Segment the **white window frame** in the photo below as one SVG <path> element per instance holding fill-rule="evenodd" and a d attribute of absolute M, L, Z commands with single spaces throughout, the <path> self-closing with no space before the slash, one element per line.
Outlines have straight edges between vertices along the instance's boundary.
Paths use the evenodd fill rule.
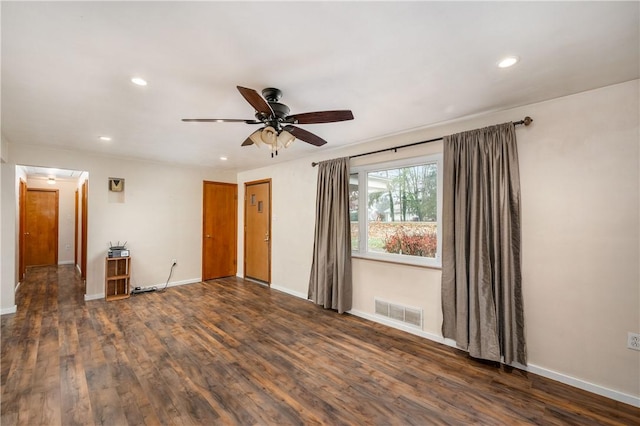
<path fill-rule="evenodd" d="M 443 158 L 442 153 L 434 154 L 391 161 L 351 167 L 350 173 L 358 173 L 358 229 L 359 233 L 358 250 L 352 250 L 352 257 L 388 262 L 435 268 L 441 268 L 442 236 L 442 176 Z M 437 250 L 435 258 L 431 258 L 391 253 L 369 252 L 368 247 L 368 228 L 369 224 L 368 209 L 368 191 L 367 174 L 370 172 L 428 164 L 430 163 L 437 164 L 437 237 Z"/>

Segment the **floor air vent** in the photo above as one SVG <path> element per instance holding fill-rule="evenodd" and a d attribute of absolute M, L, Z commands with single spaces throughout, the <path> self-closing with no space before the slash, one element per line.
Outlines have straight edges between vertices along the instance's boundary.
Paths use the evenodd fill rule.
<path fill-rule="evenodd" d="M 375 313 L 382 316 L 414 326 L 421 328 L 422 326 L 422 309 L 405 306 L 392 303 L 376 298 L 375 301 Z"/>

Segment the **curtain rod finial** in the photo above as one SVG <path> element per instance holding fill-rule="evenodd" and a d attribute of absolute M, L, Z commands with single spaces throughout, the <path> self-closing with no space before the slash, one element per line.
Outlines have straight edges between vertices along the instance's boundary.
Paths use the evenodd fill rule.
<path fill-rule="evenodd" d="M 312 167 L 316 167 L 319 163 L 315 162 L 313 162 L 311 163 Z"/>
<path fill-rule="evenodd" d="M 525 126 L 529 126 L 533 121 L 532 117 L 526 116 L 523 121 L 523 122 Z"/>

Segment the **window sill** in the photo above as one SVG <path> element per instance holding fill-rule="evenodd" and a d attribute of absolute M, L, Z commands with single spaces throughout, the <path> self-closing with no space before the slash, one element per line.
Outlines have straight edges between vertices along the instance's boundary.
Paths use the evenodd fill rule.
<path fill-rule="evenodd" d="M 368 255 L 357 253 L 352 253 L 351 257 L 354 259 L 358 259 L 377 262 L 387 263 L 410 266 L 415 267 L 426 269 L 430 269 L 441 270 L 442 268 L 441 264 L 436 264 L 436 262 L 425 263 L 408 259 L 391 259 L 385 256 Z"/>

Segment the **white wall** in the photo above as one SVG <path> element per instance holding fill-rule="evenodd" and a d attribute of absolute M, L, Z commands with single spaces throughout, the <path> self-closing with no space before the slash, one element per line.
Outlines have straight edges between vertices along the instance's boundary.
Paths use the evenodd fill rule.
<path fill-rule="evenodd" d="M 503 122 L 520 120 L 527 114 L 535 120 L 532 126 L 517 129 L 520 160 L 522 198 L 523 278 L 527 347 L 531 370 L 629 403 L 640 404 L 640 353 L 626 348 L 627 331 L 640 332 L 639 209 L 639 86 L 637 80 L 571 96 L 433 127 L 331 152 L 321 151 L 313 157 L 238 174 L 239 192 L 246 181 L 273 178 L 272 287 L 306 297 L 312 251 L 317 171 L 310 162 L 423 140 Z M 441 340 L 440 270 L 353 259 L 354 296 L 353 312 L 373 319 L 375 297 L 423 308 L 425 315 L 424 325 L 419 334 Z M 392 153 L 363 157 L 351 165 L 442 150 L 441 142 Z M 239 202 L 239 265 L 242 265 L 243 211 Z"/>
<path fill-rule="evenodd" d="M 75 210 L 75 193 L 77 186 L 77 180 L 69 180 L 57 179 L 54 185 L 47 184 L 47 178 L 27 178 L 27 188 L 58 189 L 58 264 L 74 264 L 74 240 Z"/>
<path fill-rule="evenodd" d="M 263 168 L 238 174 L 238 190 L 239 194 L 238 215 L 238 276 L 243 276 L 244 242 L 244 200 L 245 183 L 266 178 L 272 178 L 272 231 L 271 235 L 272 253 L 272 266 L 271 275 L 272 287 L 306 298 L 312 256 L 314 230 L 316 169 L 312 169 L 308 160 L 286 163 L 286 166 Z M 264 149 L 262 155 L 270 155 Z M 257 150 L 256 155 L 261 154 Z"/>
<path fill-rule="evenodd" d="M 14 295 L 16 282 L 16 266 L 15 257 L 16 235 L 15 227 L 16 223 L 15 178 L 15 166 L 8 163 L 2 162 L 0 165 L 1 184 L 2 186 L 0 202 L 0 207 L 2 211 L 0 218 L 2 231 L 0 243 L 2 260 L 0 274 L 0 314 L 14 313 L 16 308 Z"/>
<path fill-rule="evenodd" d="M 19 230 L 20 222 L 20 182 L 24 182 L 26 185 L 27 177 L 24 167 L 16 166 L 15 169 L 15 183 L 14 187 L 15 191 L 15 209 L 14 207 L 15 215 L 15 253 L 14 257 L 15 267 L 15 282 L 17 283 L 16 290 L 21 280 L 19 268 L 19 251 L 20 229 Z"/>
<path fill-rule="evenodd" d="M 236 174 L 195 167 L 185 167 L 108 157 L 33 146 L 11 145 L 11 163 L 88 171 L 88 198 L 87 299 L 104 297 L 104 260 L 110 243 L 129 241 L 127 247 L 131 250 L 132 262 L 132 286 L 143 286 L 162 285 L 166 282 L 173 258 L 178 259 L 170 284 L 176 284 L 200 281 L 201 273 L 202 180 L 234 182 Z M 116 202 L 109 196 L 108 177 L 125 178 L 124 202 Z M 5 294 L 3 281 L 3 308 Z"/>

